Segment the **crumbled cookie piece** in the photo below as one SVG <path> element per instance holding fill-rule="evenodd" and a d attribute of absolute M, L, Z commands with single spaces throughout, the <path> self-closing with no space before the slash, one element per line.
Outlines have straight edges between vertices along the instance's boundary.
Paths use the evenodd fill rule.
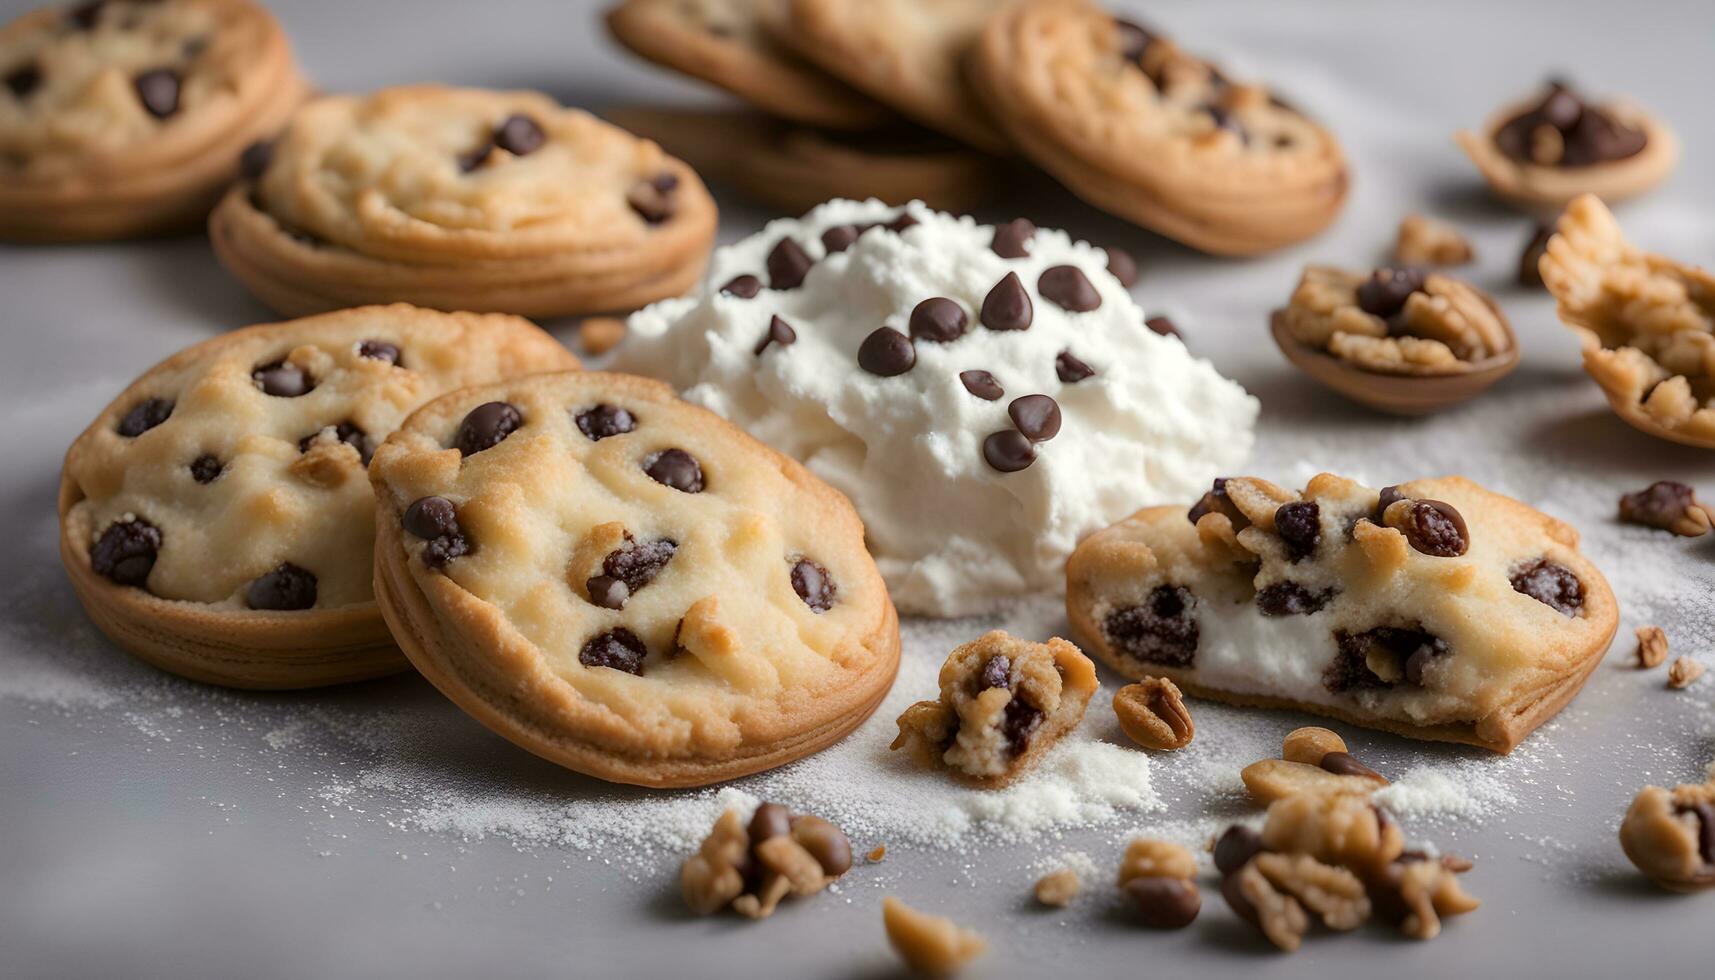
<path fill-rule="evenodd" d="M 1711 510 L 1697 499 L 1694 488 L 1674 481 L 1658 481 L 1643 490 L 1622 495 L 1619 502 L 1619 519 L 1625 522 L 1667 530 L 1681 536 L 1696 537 L 1710 532 L 1712 523 Z"/>
<path fill-rule="evenodd" d="M 1466 264 L 1473 260 L 1474 252 L 1468 240 L 1452 224 L 1414 213 L 1406 216 L 1399 225 L 1392 256 L 1394 263 L 1407 266 L 1449 266 Z"/>
<path fill-rule="evenodd" d="M 1635 797 L 1618 831 L 1624 852 L 1637 868 L 1665 889 L 1688 892 L 1715 887 L 1715 779 L 1703 784 L 1682 784 L 1671 790 L 1649 785 Z"/>
<path fill-rule="evenodd" d="M 1366 795 L 1388 784 L 1388 780 L 1347 752 L 1343 739 L 1329 729 L 1306 726 L 1289 733 L 1283 741 L 1282 758 L 1258 761 L 1241 772 L 1241 777 L 1254 801 L 1264 806 L 1301 793 L 1322 794 L 1354 793 Z"/>
<path fill-rule="evenodd" d="M 866 859 L 868 863 L 879 863 L 885 858 L 887 851 L 887 847 L 884 843 L 878 845 L 866 854 Z"/>
<path fill-rule="evenodd" d="M 1686 656 L 1678 656 L 1668 668 L 1666 683 L 1670 689 L 1683 689 L 1692 685 L 1704 674 L 1706 669 L 1701 663 Z"/>
<path fill-rule="evenodd" d="M 1147 677 L 1138 682 L 1124 686 L 1115 693 L 1113 706 L 1123 731 L 1136 743 L 1147 748 L 1166 751 L 1183 748 L 1192 742 L 1195 731 L 1193 720 L 1178 687 L 1171 680 L 1157 677 Z"/>
<path fill-rule="evenodd" d="M 1129 844 L 1118 872 L 1117 881 L 1121 891 L 1133 901 L 1144 924 L 1156 929 L 1176 929 L 1185 927 L 1195 920 L 1201 908 L 1201 894 L 1195 883 L 1196 861 L 1189 851 L 1174 843 L 1153 839 L 1136 839 Z"/>
<path fill-rule="evenodd" d="M 1396 923 L 1402 935 L 1419 940 L 1434 939 L 1440 932 L 1442 919 L 1475 910 L 1481 903 L 1465 892 L 1457 879 L 1457 872 L 1445 862 L 1410 853 L 1401 855 L 1369 878 L 1369 891 L 1378 917 Z"/>
<path fill-rule="evenodd" d="M 1098 685 L 1093 663 L 1072 644 L 1056 637 L 1045 643 L 1030 643 L 996 630 L 952 651 L 939 674 L 940 699 L 913 703 L 898 718 L 899 733 L 890 748 L 905 749 L 920 766 L 945 769 L 967 783 L 988 788 L 1003 786 L 1024 773 L 1057 741 L 1081 722 L 1087 704 Z"/>
<path fill-rule="evenodd" d="M 759 804 L 747 827 L 735 809 L 724 811 L 696 853 L 686 860 L 681 870 L 681 892 L 688 907 L 698 914 L 711 914 L 729 906 L 751 919 L 767 918 L 786 895 L 806 896 L 818 893 L 852 866 L 850 843 L 838 827 L 817 816 L 792 814 L 778 803 Z"/>
<path fill-rule="evenodd" d="M 1668 641 L 1663 630 L 1656 626 L 1645 626 L 1635 629 L 1638 645 L 1635 653 L 1637 666 L 1641 669 L 1655 668 L 1665 662 L 1669 651 Z"/>
<path fill-rule="evenodd" d="M 578 331 L 579 343 L 585 352 L 593 356 L 598 356 L 611 350 L 624 340 L 627 330 L 626 321 L 613 317 L 588 317 L 579 324 Z"/>
<path fill-rule="evenodd" d="M 1323 350 L 1361 369 L 1390 374 L 1425 375 L 1455 374 L 1511 348 L 1512 341 L 1506 321 L 1491 298 L 1468 284 L 1441 273 L 1427 273 L 1417 267 L 1381 268 L 1366 276 L 1327 266 L 1307 266 L 1288 305 L 1276 313 L 1290 335 L 1300 343 Z"/>
<path fill-rule="evenodd" d="M 1036 900 L 1042 905 L 1058 908 L 1068 906 L 1080 892 L 1082 887 L 1081 880 L 1076 872 L 1069 868 L 1060 868 L 1041 877 L 1034 885 L 1033 893 Z"/>
<path fill-rule="evenodd" d="M 986 951 L 987 943 L 979 934 L 961 927 L 947 918 L 931 915 L 914 909 L 891 895 L 883 900 L 884 927 L 890 944 L 911 971 L 923 976 L 946 977 L 954 975 Z"/>

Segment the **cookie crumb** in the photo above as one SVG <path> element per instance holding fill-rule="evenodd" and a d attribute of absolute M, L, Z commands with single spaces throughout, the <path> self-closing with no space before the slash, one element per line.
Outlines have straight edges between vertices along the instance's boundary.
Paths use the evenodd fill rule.
<path fill-rule="evenodd" d="M 890 945 L 913 972 L 923 976 L 946 977 L 954 975 L 986 951 L 987 943 L 979 934 L 961 927 L 949 919 L 915 910 L 891 895 L 883 900 L 884 927 Z"/>
<path fill-rule="evenodd" d="M 1635 630 L 1638 643 L 1635 655 L 1637 668 L 1648 669 L 1659 666 L 1666 660 L 1669 648 L 1667 639 L 1663 630 L 1656 626 L 1643 626 Z"/>
<path fill-rule="evenodd" d="M 1467 239 L 1451 224 L 1419 214 L 1414 213 L 1406 216 L 1399 225 L 1393 252 L 1394 262 L 1405 265 L 1430 265 L 1445 266 L 1466 264 L 1474 259 L 1474 252 Z"/>
<path fill-rule="evenodd" d="M 750 919 L 767 918 L 787 895 L 805 897 L 821 891 L 852 867 L 850 843 L 838 828 L 822 818 L 806 814 L 795 815 L 777 803 L 760 803 L 747 826 L 736 810 L 728 809 L 718 818 L 697 852 L 685 861 L 680 872 L 681 892 L 687 906 L 698 914 L 709 915 L 729 906 Z"/>
<path fill-rule="evenodd" d="M 1069 868 L 1061 868 L 1041 877 L 1034 885 L 1034 897 L 1040 904 L 1051 907 L 1062 908 L 1070 904 L 1082 889 L 1082 883 L 1077 873 Z"/>
<path fill-rule="evenodd" d="M 1669 667 L 1666 681 L 1668 688 L 1677 690 L 1687 688 L 1697 681 L 1705 672 L 1706 668 L 1699 662 L 1683 655 L 1677 658 Z"/>
<path fill-rule="evenodd" d="M 887 847 L 884 842 L 883 844 L 879 844 L 866 855 L 866 860 L 870 863 L 879 863 L 885 858 L 887 851 Z"/>
<path fill-rule="evenodd" d="M 578 331 L 579 342 L 584 351 L 593 356 L 599 356 L 613 349 L 625 338 L 628 328 L 623 320 L 612 317 L 588 317 L 579 324 Z"/>

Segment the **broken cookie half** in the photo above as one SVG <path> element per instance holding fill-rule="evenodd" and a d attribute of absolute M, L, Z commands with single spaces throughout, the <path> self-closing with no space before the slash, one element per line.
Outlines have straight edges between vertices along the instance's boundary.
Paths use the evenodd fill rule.
<path fill-rule="evenodd" d="M 1166 676 L 1190 694 L 1239 704 L 1305 710 L 1417 738 L 1467 743 L 1506 753 L 1574 697 L 1610 642 L 1617 627 L 1617 603 L 1602 574 L 1577 549 L 1577 532 L 1555 519 L 1459 477 L 1420 480 L 1376 490 L 1324 473 L 1298 494 L 1256 478 L 1224 478 L 1191 509 L 1150 507 L 1084 541 L 1068 562 L 1068 610 L 1071 623 L 1092 653 L 1126 676 Z"/>

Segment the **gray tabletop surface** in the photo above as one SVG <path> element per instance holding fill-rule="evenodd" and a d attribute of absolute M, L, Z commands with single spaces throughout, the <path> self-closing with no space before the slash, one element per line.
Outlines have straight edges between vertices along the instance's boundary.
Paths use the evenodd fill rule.
<path fill-rule="evenodd" d="M 136 665 L 89 626 L 58 566 L 53 498 L 63 448 L 129 379 L 173 350 L 270 315 L 218 267 L 204 238 L 0 251 L 0 744 L 0 977 L 871 976 L 892 970 L 875 907 L 886 890 L 980 928 L 992 946 L 974 976 L 1361 977 L 1708 975 L 1715 958 L 1715 894 L 1673 898 L 1643 883 L 1618 852 L 1613 828 L 1641 784 L 1698 778 L 1715 752 L 1715 677 L 1676 695 L 1627 667 L 1630 627 L 1655 620 L 1683 651 L 1715 666 L 1710 544 L 1617 527 L 1610 514 L 1617 491 L 1669 476 L 1715 489 L 1715 457 L 1638 435 L 1609 414 L 1546 298 L 1509 285 L 1528 222 L 1491 204 L 1449 135 L 1556 70 L 1655 107 L 1679 130 L 1686 162 L 1662 190 L 1619 211 L 1633 238 L 1686 260 L 1715 260 L 1715 57 L 1715 6 L 1705 2 L 1229 2 L 1121 4 L 1246 73 L 1270 79 L 1337 129 L 1354 161 L 1354 195 L 1338 223 L 1320 239 L 1256 261 L 1207 259 L 1088 208 L 1043 181 L 1020 179 L 982 218 L 1028 217 L 1137 252 L 1144 272 L 1137 296 L 1185 318 L 1191 347 L 1263 399 L 1255 471 L 1282 474 L 1308 463 L 1386 478 L 1455 471 L 1539 502 L 1577 524 L 1623 598 L 1623 636 L 1571 710 L 1533 739 L 1514 804 L 1479 821 L 1449 821 L 1435 832 L 1451 848 L 1481 856 L 1468 884 L 1486 903 L 1430 944 L 1361 936 L 1317 939 L 1292 958 L 1272 953 L 1210 896 L 1198 924 L 1177 934 L 1144 933 L 1116 913 L 1034 913 L 1025 892 L 1045 844 L 971 841 L 956 851 L 902 848 L 888 858 L 885 888 L 858 875 L 839 894 L 799 903 L 763 925 L 685 916 L 675 895 L 672 854 L 640 857 L 419 829 L 325 800 L 329 779 L 353 763 L 343 744 L 259 745 L 284 719 L 329 709 L 413 712 L 435 723 L 407 744 L 386 747 L 462 778 L 549 801 L 620 794 L 536 760 L 468 721 L 410 675 L 324 694 L 252 695 L 208 692 Z M 1478 244 L 1472 279 L 1495 290 L 1520 332 L 1524 366 L 1475 404 L 1416 423 L 1372 416 L 1312 387 L 1268 343 L 1263 322 L 1310 259 L 1371 265 L 1409 209 L 1456 220 Z M 713 100 L 705 90 L 629 58 L 604 37 L 594 5 L 565 0 L 281 0 L 275 4 L 311 76 L 332 91 L 424 80 L 543 89 L 574 105 Z M 1448 751 L 1370 733 L 1353 747 L 1381 766 Z M 769 215 L 719 190 L 723 240 L 749 234 Z M 1112 828 L 1066 828 L 1050 846 L 1111 851 Z M 1163 817 L 1193 818 L 1185 799 L 1172 799 Z M 569 342 L 572 324 L 548 324 Z"/>

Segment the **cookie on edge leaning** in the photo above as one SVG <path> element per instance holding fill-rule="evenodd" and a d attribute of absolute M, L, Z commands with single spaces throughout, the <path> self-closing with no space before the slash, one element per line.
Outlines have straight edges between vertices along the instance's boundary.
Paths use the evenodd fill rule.
<path fill-rule="evenodd" d="M 828 747 L 870 716 L 892 684 L 901 651 L 897 618 L 850 503 L 807 471 L 706 410 L 675 399 L 663 383 L 620 374 L 560 373 L 465 389 L 420 408 L 378 451 L 370 475 L 377 492 L 376 581 L 383 612 L 414 666 L 449 698 L 491 729 L 544 758 L 602 779 L 649 786 L 699 786 L 778 766 Z"/>
<path fill-rule="evenodd" d="M 0 241 L 77 241 L 131 237 L 196 227 L 239 171 L 241 156 L 253 142 L 272 136 L 309 92 L 278 22 L 265 10 L 249 0 L 110 0 L 33 10 L 0 29 Z"/>
<path fill-rule="evenodd" d="M 94 623 L 121 647 L 157 666 L 193 679 L 247 688 L 303 688 L 380 676 L 407 667 L 385 626 L 373 598 L 373 494 L 363 472 L 373 450 L 416 406 L 451 389 L 537 371 L 576 368 L 577 360 L 550 336 L 519 317 L 445 313 L 398 305 L 355 309 L 294 321 L 249 327 L 197 344 L 152 367 L 106 408 L 67 452 L 59 494 L 60 552 L 75 590 Z"/>
<path fill-rule="evenodd" d="M 369 95 L 318 97 L 296 113 L 269 153 L 253 155 L 251 172 L 228 192 L 209 220 L 217 257 L 259 298 L 283 314 L 296 315 L 364 303 L 399 301 L 435 308 L 549 317 L 634 308 L 687 290 L 700 275 L 715 233 L 716 207 L 695 172 L 651 143 L 540 94 L 419 85 L 386 89 Z"/>

